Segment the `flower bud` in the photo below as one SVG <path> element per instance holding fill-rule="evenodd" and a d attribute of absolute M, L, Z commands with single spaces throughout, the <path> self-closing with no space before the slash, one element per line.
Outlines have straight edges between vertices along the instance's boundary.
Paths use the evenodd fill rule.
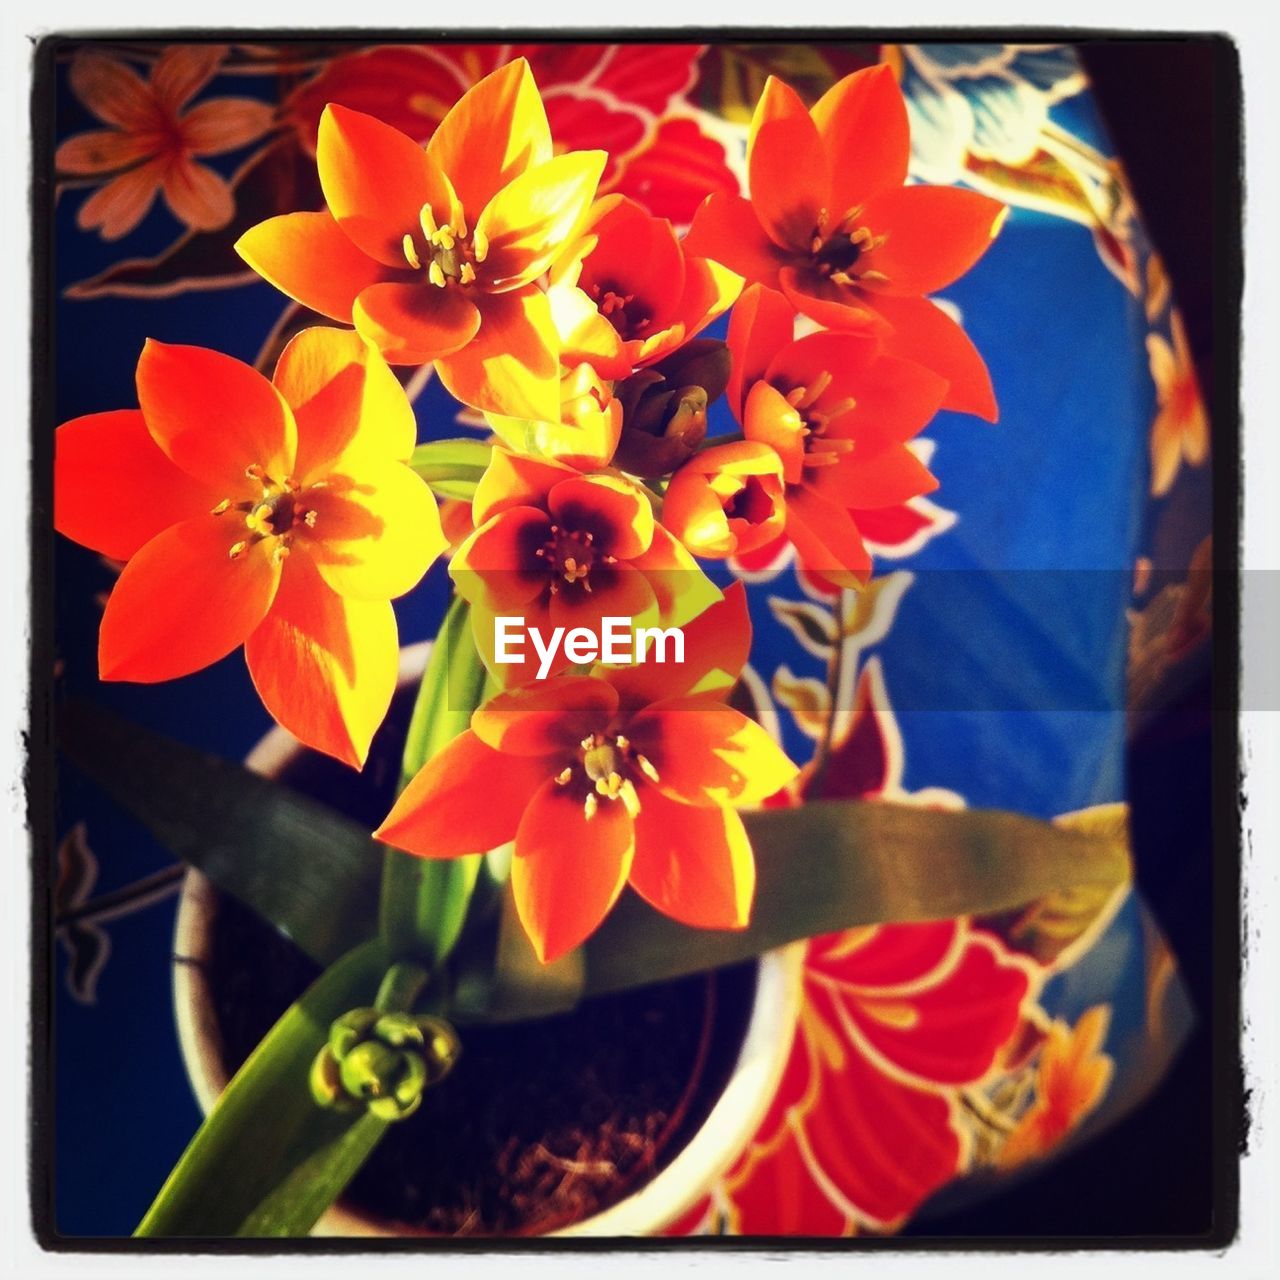
<path fill-rule="evenodd" d="M 616 395 L 623 408 L 622 433 L 614 459 L 616 465 L 635 474 L 652 477 L 669 474 L 690 458 L 705 438 L 707 427 L 707 406 L 723 392 L 729 373 L 729 349 L 721 342 L 699 339 L 685 345 L 665 360 L 650 368 L 638 371 L 619 386 Z"/>
<path fill-rule="evenodd" d="M 397 1013 L 383 1013 L 371 1008 L 359 1008 L 342 1015 L 331 1025 L 328 1042 L 313 1062 L 310 1079 L 311 1093 L 319 1106 L 347 1110 L 363 1105 L 375 1116 L 390 1121 L 406 1118 L 419 1107 L 423 1090 L 447 1076 L 461 1048 L 452 1026 L 438 1018 Z"/>
<path fill-rule="evenodd" d="M 722 558 L 765 545 L 783 533 L 786 519 L 782 462 L 772 447 L 756 442 L 743 441 L 710 447 L 686 462 L 673 476 L 663 501 L 662 524 L 694 554 L 706 558 Z"/>

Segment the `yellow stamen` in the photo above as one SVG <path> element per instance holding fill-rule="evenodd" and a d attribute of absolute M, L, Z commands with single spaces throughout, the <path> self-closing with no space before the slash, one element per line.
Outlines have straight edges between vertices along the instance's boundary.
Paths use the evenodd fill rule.
<path fill-rule="evenodd" d="M 421 262 L 414 244 L 413 238 L 410 233 L 406 233 L 403 238 L 403 252 L 408 263 L 412 269 L 417 270 L 421 268 Z"/>
<path fill-rule="evenodd" d="M 561 786 L 565 785 L 571 780 L 572 774 L 572 767 L 566 766 L 556 777 L 555 781 Z"/>
<path fill-rule="evenodd" d="M 429 279 L 433 285 L 443 288 L 446 284 L 446 279 L 442 269 L 438 260 L 433 259 L 428 270 L 428 275 Z"/>
<path fill-rule="evenodd" d="M 245 541 L 238 541 L 231 546 L 229 550 L 229 557 L 234 560 L 243 554 L 249 544 Z"/>
<path fill-rule="evenodd" d="M 619 796 L 628 814 L 633 818 L 640 814 L 640 802 L 633 783 L 629 780 L 624 780 L 619 791 Z"/>
<path fill-rule="evenodd" d="M 447 251 L 455 248 L 456 238 L 451 226 L 447 223 L 439 227 L 430 239 L 433 244 Z"/>
<path fill-rule="evenodd" d="M 282 541 L 273 549 L 272 556 L 273 563 L 279 565 L 290 553 L 290 547 L 287 542 Z"/>
<path fill-rule="evenodd" d="M 421 207 L 419 216 L 421 229 L 427 241 L 431 242 L 436 232 L 437 227 L 430 204 L 425 204 Z"/>
<path fill-rule="evenodd" d="M 588 793 L 584 802 L 584 817 L 589 822 L 595 815 L 598 809 L 598 801 L 595 793 Z"/>
<path fill-rule="evenodd" d="M 476 274 L 472 265 L 468 262 L 464 262 L 460 269 L 460 282 L 465 285 L 471 283 L 476 279 Z"/>
<path fill-rule="evenodd" d="M 486 235 L 477 227 L 472 236 L 472 244 L 475 261 L 482 262 L 486 259 L 489 249 L 489 243 Z"/>
<path fill-rule="evenodd" d="M 642 754 L 636 753 L 634 757 L 636 764 L 645 775 L 652 781 L 656 783 L 660 780 L 658 771 L 649 759 Z"/>
<path fill-rule="evenodd" d="M 211 514 L 216 516 L 224 513 L 230 508 L 231 504 L 229 499 L 225 499 L 220 502 L 212 509 Z"/>

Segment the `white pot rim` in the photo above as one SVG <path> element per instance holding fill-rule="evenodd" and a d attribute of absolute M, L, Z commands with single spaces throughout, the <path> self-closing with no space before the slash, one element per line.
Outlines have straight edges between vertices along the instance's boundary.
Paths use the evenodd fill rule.
<path fill-rule="evenodd" d="M 707 1117 L 688 1143 L 650 1181 L 608 1209 L 551 1235 L 570 1237 L 644 1236 L 658 1232 L 693 1206 L 732 1165 L 758 1128 L 776 1090 L 789 1055 L 801 1004 L 804 945 L 802 941 L 763 955 L 759 961 L 756 990 L 742 1046 L 728 1082 Z M 227 1083 L 206 967 L 216 896 L 215 887 L 194 868 L 185 877 L 175 925 L 173 980 L 175 1009 L 181 1053 L 197 1102 L 206 1115 Z M 379 1220 L 334 1206 L 313 1229 L 317 1236 L 399 1236 Z M 245 764 L 256 772 L 271 776 L 300 748 L 296 738 L 276 726 L 250 751 Z M 430 650 L 430 641 L 402 649 L 400 673 L 402 681 L 420 674 Z"/>

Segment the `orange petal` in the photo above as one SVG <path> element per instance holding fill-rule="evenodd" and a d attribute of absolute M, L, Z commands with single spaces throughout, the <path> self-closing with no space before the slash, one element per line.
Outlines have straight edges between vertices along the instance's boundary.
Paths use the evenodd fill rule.
<path fill-rule="evenodd" d="M 235 209 L 234 198 L 227 182 L 210 168 L 190 160 L 183 160 L 170 166 L 163 181 L 163 193 L 167 204 L 176 217 L 193 230 L 208 231 L 223 227 L 231 220 Z"/>
<path fill-rule="evenodd" d="M 495 750 L 520 756 L 558 757 L 567 752 L 577 754 L 582 739 L 592 733 L 605 731 L 618 710 L 618 696 L 615 689 L 603 679 L 580 676 L 565 676 L 554 680 L 497 694 L 475 712 L 472 718 L 472 728 L 480 740 Z"/>
<path fill-rule="evenodd" d="M 521 58 L 499 68 L 477 83 L 450 109 L 436 129 L 426 150 L 454 183 L 464 210 L 481 210 L 493 196 L 526 169 L 546 162 L 553 155 L 550 131 L 542 101 L 526 59 Z"/>
<path fill-rule="evenodd" d="M 549 601 L 552 626 L 570 628 L 583 627 L 599 638 L 605 616 L 630 619 L 633 628 L 654 626 L 660 621 L 660 612 L 654 589 L 647 577 L 631 562 L 624 561 L 614 566 L 597 564 L 587 578 L 571 584 L 562 581 Z"/>
<path fill-rule="evenodd" d="M 779 268 L 790 258 L 772 242 L 762 226 L 751 202 L 742 197 L 714 192 L 701 205 L 683 242 L 685 253 L 714 260 L 748 280 L 777 288 Z"/>
<path fill-rule="evenodd" d="M 186 114 L 181 121 L 182 138 L 187 150 L 193 154 L 216 154 L 236 149 L 256 140 L 270 128 L 275 118 L 275 110 L 270 104 L 247 98 L 220 98 L 205 101 Z"/>
<path fill-rule="evenodd" d="M 625 378 L 631 371 L 631 360 L 625 356 L 623 340 L 582 289 L 564 283 L 550 288 L 547 294 L 553 321 L 560 343 L 562 362 L 570 367 L 586 361 L 604 378 Z"/>
<path fill-rule="evenodd" d="M 758 804 L 794 779 L 799 771 L 763 728 L 737 711 L 706 695 L 664 699 L 630 719 L 627 732 L 635 747 L 651 761 L 658 775 L 657 787 L 669 798 L 693 805 Z"/>
<path fill-rule="evenodd" d="M 663 498 L 663 524 L 695 554 L 722 559 L 739 550 L 748 550 L 772 540 L 782 532 L 784 521 L 782 498 L 782 464 L 777 452 L 765 444 L 744 440 L 704 449 L 675 473 Z"/>
<path fill-rule="evenodd" d="M 168 45 L 163 49 L 151 73 L 150 86 L 160 104 L 168 113 L 175 114 L 212 79 L 226 55 L 227 46 L 219 44 Z"/>
<path fill-rule="evenodd" d="M 158 444 L 175 463 L 197 479 L 223 490 L 225 497 L 248 490 L 257 493 L 256 483 L 246 477 L 246 467 L 257 466 L 278 482 L 292 475 L 297 445 L 296 428 L 291 411 L 276 388 L 253 368 L 224 354 L 199 347 L 164 344 L 148 338 L 138 363 L 136 377 L 139 400 L 149 430 Z"/>
<path fill-rule="evenodd" d="M 494 447 L 488 465 L 478 484 L 474 498 L 474 517 L 478 525 L 497 512 L 515 506 L 543 506 L 551 488 L 564 480 L 580 474 L 567 465 L 550 459 L 534 458 L 500 447 Z"/>
<path fill-rule="evenodd" d="M 657 910 L 695 928 L 726 929 L 744 928 L 748 922 L 756 881 L 754 858 L 742 821 L 733 810 L 717 806 L 693 806 L 670 800 L 653 785 L 641 788 L 641 809 L 635 820 L 636 850 L 629 877 L 630 885 Z"/>
<path fill-rule="evenodd" d="M 421 146 L 397 129 L 369 115 L 330 102 L 320 118 L 316 153 L 320 181 L 329 210 L 347 236 L 364 252 L 386 266 L 403 269 L 408 265 L 404 245 L 405 234 L 412 234 L 421 243 L 420 213 L 424 205 L 431 206 L 437 224 L 456 223 L 457 201 L 448 179 Z"/>
<path fill-rule="evenodd" d="M 322 487 L 305 491 L 307 505 L 317 513 L 313 530 L 306 535 L 306 551 L 313 556 L 324 579 L 339 594 L 367 600 L 385 600 L 398 597 L 414 587 L 447 544 L 442 531 L 436 501 L 426 483 L 405 464 L 364 458 L 356 476 L 331 475 Z"/>
<path fill-rule="evenodd" d="M 158 105 L 151 89 L 125 63 L 104 54 L 89 51 L 76 54 L 72 60 L 69 76 L 72 92 L 99 120 L 132 131 L 155 127 L 160 119 Z"/>
<path fill-rule="evenodd" d="M 149 683 L 183 676 L 216 662 L 243 643 L 264 618 L 274 598 L 281 568 L 273 561 L 270 540 L 262 540 L 232 559 L 229 551 L 244 529 L 235 522 L 204 514 L 172 526 L 147 543 L 128 563 L 109 597 L 99 636 L 99 669 L 102 680 L 125 680 Z"/>
<path fill-rule="evenodd" d="M 748 148 L 748 168 L 751 199 L 758 219 L 773 242 L 784 250 L 805 253 L 829 203 L 830 175 L 822 141 L 802 101 L 789 86 L 770 75 L 753 117 Z"/>
<path fill-rule="evenodd" d="M 478 276 L 491 288 L 509 290 L 529 283 L 545 272 L 586 218 L 607 158 L 603 151 L 573 151 L 554 158 L 517 176 L 497 193 L 481 212 L 476 227 L 478 243 L 487 243 L 486 255 L 478 267 Z"/>
<path fill-rule="evenodd" d="M 1007 213 L 1007 206 L 982 194 L 955 187 L 911 186 L 887 192 L 866 204 L 865 223 L 877 234 L 887 235 L 886 241 L 867 256 L 867 265 L 888 278 L 877 290 L 900 296 L 927 294 L 943 288 L 968 271 L 990 246 Z"/>
<path fill-rule="evenodd" d="M 752 386 L 747 396 L 742 419 L 746 439 L 766 445 L 773 449 L 782 462 L 784 477 L 788 484 L 799 484 L 803 475 L 805 452 L 805 424 L 799 412 L 775 386 L 761 380 Z"/>
<path fill-rule="evenodd" d="M 603 801 L 590 819 L 586 818 L 582 797 L 549 780 L 534 796 L 524 814 L 517 833 L 511 880 L 517 912 L 540 960 L 548 964 L 585 940 L 599 925 L 616 900 L 626 882 L 634 850 L 634 824 L 624 805 L 618 801 Z"/>
<path fill-rule="evenodd" d="M 399 653 L 398 634 L 394 611 L 389 601 L 361 601 L 343 598 L 326 585 L 307 555 L 294 555 L 286 562 L 276 596 L 268 615 L 245 642 L 245 655 L 251 677 L 266 708 L 283 727 L 306 745 L 360 769 L 364 765 L 372 737 L 385 716 L 397 685 Z"/>
<path fill-rule="evenodd" d="M 881 293 L 872 294 L 860 287 L 837 284 L 811 270 L 784 266 L 779 272 L 778 284 L 787 301 L 800 313 L 831 329 L 878 332 L 888 327 L 873 308 Z"/>
<path fill-rule="evenodd" d="M 485 745 L 472 731 L 467 729 L 436 754 L 407 786 L 374 836 L 379 840 L 417 856 L 447 858 L 490 850 L 513 839 L 530 799 L 547 778 L 546 764 L 537 759 L 504 755 Z"/>
<path fill-rule="evenodd" d="M 724 591 L 722 599 L 706 608 L 683 627 L 685 639 L 685 662 L 678 666 L 645 663 L 608 669 L 603 674 L 618 690 L 626 707 L 633 709 L 671 697 L 680 697 L 696 689 L 700 693 L 728 693 L 746 662 L 750 647 L 752 628 L 743 584 L 736 582 Z"/>
<path fill-rule="evenodd" d="M 821 495 L 806 485 L 788 492 L 787 532 L 806 568 L 822 574 L 842 586 L 854 588 L 864 584 L 870 573 L 871 559 L 855 523 L 845 507 Z"/>
<path fill-rule="evenodd" d="M 426 283 L 387 282 L 372 285 L 359 293 L 353 309 L 354 324 L 363 337 L 377 347 L 385 359 L 394 364 L 422 364 L 458 350 L 473 340 L 481 323 L 481 315 L 467 291 L 458 286 L 437 287 Z"/>
<path fill-rule="evenodd" d="M 82 416 L 58 427 L 55 434 L 54 477 L 54 521 L 56 530 L 74 541 L 114 560 L 128 560 L 149 540 L 174 523 L 208 512 L 223 497 L 176 467 L 151 438 L 140 410 L 123 410 Z"/>
<path fill-rule="evenodd" d="M 300 212 L 273 217 L 251 228 L 236 242 L 235 249 L 254 271 L 288 296 L 310 308 L 339 321 L 352 324 L 354 302 L 361 291 L 393 274 L 363 252 L 347 237 L 327 210 L 318 213 Z"/>
<path fill-rule="evenodd" d="M 565 529 L 593 534 L 593 546 L 599 553 L 612 555 L 626 561 L 640 555 L 651 545 L 655 525 L 652 505 L 631 482 L 618 476 L 593 475 L 568 478 L 557 483 L 549 492 L 547 500 L 550 513 Z"/>
<path fill-rule="evenodd" d="M 297 426 L 298 444 L 294 477 L 304 485 L 328 472 L 358 465 L 356 459 L 367 455 L 379 461 L 410 459 L 416 440 L 417 426 L 412 407 L 400 383 L 376 351 L 355 332 L 315 326 L 297 334 L 282 352 L 271 380 L 292 408 Z"/>
<path fill-rule="evenodd" d="M 463 542 L 450 563 L 450 573 L 461 595 L 474 605 L 479 605 L 498 614 L 524 614 L 524 607 L 547 590 L 548 575 L 544 562 L 536 557 L 537 550 L 550 540 L 550 517 L 539 508 L 523 506 L 505 509 L 485 521 Z"/>
<path fill-rule="evenodd" d="M 726 398 L 736 418 L 741 422 L 746 393 L 755 382 L 764 379 L 770 363 L 778 353 L 789 345 L 794 337 L 795 314 L 785 298 L 775 291 L 753 283 L 744 290 L 730 316 L 727 338 L 732 357 L 732 370 L 726 390 Z"/>
<path fill-rule="evenodd" d="M 155 140 L 148 135 L 128 133 L 113 129 L 106 129 L 77 134 L 60 144 L 55 155 L 55 169 L 60 173 L 79 175 L 95 175 L 121 169 L 144 158 L 155 151 Z"/>
<path fill-rule="evenodd" d="M 835 217 L 885 191 L 902 186 L 906 178 L 910 149 L 909 125 L 902 93 L 889 66 L 883 65 L 860 70 L 842 79 L 829 89 L 813 108 L 812 115 L 831 164 L 832 201 L 831 212 Z"/>
<path fill-rule="evenodd" d="M 448 392 L 476 409 L 542 421 L 557 421 L 559 413 L 559 378 L 558 343 L 546 294 L 534 286 L 501 294 L 478 294 L 476 300 L 481 309 L 481 325 L 474 339 L 461 349 L 437 358 L 437 371 Z"/>
<path fill-rule="evenodd" d="M 77 225 L 85 231 L 97 229 L 105 240 L 117 240 L 132 231 L 148 213 L 164 178 L 168 163 L 167 159 L 155 159 L 117 176 L 90 196 L 81 206 L 77 214 Z"/>
<path fill-rule="evenodd" d="M 850 458 L 846 474 L 842 475 L 838 494 L 834 488 L 821 490 L 849 508 L 874 509 L 898 505 L 913 497 L 928 493 L 938 488 L 938 481 L 914 453 L 903 445 L 892 445 L 866 456 L 856 447 Z M 828 468 L 832 473 L 842 468 Z M 823 479 L 820 471 L 817 479 Z"/>
<path fill-rule="evenodd" d="M 959 412 L 971 413 L 993 423 L 998 412 L 989 372 L 980 354 L 961 326 L 932 302 L 923 298 L 900 298 L 878 295 L 875 300 L 876 309 L 893 327 L 883 338 L 886 352 L 921 364 L 949 381 L 949 387 L 941 407 Z"/>
<path fill-rule="evenodd" d="M 722 598 L 722 592 L 706 575 L 685 547 L 669 531 L 656 524 L 650 548 L 630 561 L 632 567 L 643 573 L 653 590 L 657 603 L 661 622 L 664 627 L 683 626 Z"/>

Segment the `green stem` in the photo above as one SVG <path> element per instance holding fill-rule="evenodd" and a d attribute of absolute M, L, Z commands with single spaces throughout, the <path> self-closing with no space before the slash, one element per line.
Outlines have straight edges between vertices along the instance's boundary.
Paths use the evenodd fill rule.
<path fill-rule="evenodd" d="M 481 862 L 480 854 L 450 859 L 426 859 L 389 849 L 384 859 L 380 909 L 380 930 L 392 959 L 413 960 L 433 970 L 447 957 L 460 936 Z M 456 597 L 444 618 L 418 691 L 402 763 L 401 790 L 408 784 L 426 762 L 469 726 L 471 714 L 484 697 L 486 674 L 476 652 L 470 629 L 469 605 Z"/>
<path fill-rule="evenodd" d="M 374 1003 L 375 1009 L 385 1013 L 411 1013 L 419 997 L 425 989 L 430 979 L 429 971 L 417 963 L 403 961 L 394 964 L 389 968 L 383 978 Z"/>

